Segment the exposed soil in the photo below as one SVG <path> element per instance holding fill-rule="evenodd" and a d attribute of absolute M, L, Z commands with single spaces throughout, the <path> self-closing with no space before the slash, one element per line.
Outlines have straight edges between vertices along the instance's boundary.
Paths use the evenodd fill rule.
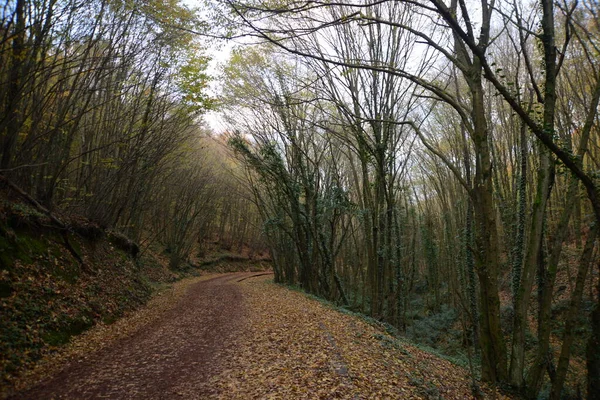
<path fill-rule="evenodd" d="M 203 398 L 214 395 L 214 390 L 208 382 L 208 378 L 219 373 L 220 365 L 219 355 L 223 354 L 243 322 L 244 306 L 240 289 L 236 282 L 253 273 L 233 273 L 194 284 L 177 304 L 154 322 L 147 325 L 129 337 L 123 339 L 93 354 L 73 361 L 54 377 L 13 398 L 18 399 L 102 398 L 121 399 L 157 399 L 184 398 L 188 399 Z"/>

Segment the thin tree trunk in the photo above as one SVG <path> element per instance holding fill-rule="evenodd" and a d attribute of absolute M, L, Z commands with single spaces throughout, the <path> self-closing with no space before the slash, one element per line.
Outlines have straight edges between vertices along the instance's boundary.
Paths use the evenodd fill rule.
<path fill-rule="evenodd" d="M 474 218 L 476 226 L 475 234 L 476 252 L 476 269 L 479 277 L 481 310 L 480 319 L 480 341 L 482 356 L 482 378 L 486 381 L 494 383 L 499 382 L 505 382 L 507 377 L 506 348 L 501 326 L 500 313 L 499 285 L 500 257 L 496 219 L 496 211 L 493 198 L 492 167 L 488 128 L 486 118 L 480 61 L 476 56 L 473 60 L 473 72 L 469 85 L 472 96 L 473 139 L 476 158 L 475 179 L 473 191 Z"/>
<path fill-rule="evenodd" d="M 600 395 L 600 351 L 597 350 L 600 349 L 600 281 L 599 279 L 597 293 L 598 293 L 597 304 L 591 316 L 591 322 L 592 332 L 587 345 L 587 365 L 588 375 L 587 396 L 588 400 L 597 400 Z M 598 271 L 600 274 L 600 264 L 598 264 Z"/>
<path fill-rule="evenodd" d="M 527 394 L 531 397 L 536 397 L 543 383 L 544 372 L 549 363 L 549 352 L 551 328 L 551 311 L 552 299 L 558 265 L 563 245 L 568 235 L 569 222 L 574 209 L 578 191 L 579 183 L 575 178 L 571 178 L 567 194 L 567 203 L 556 230 L 551 246 L 551 252 L 547 268 L 543 273 L 544 277 L 540 299 L 539 315 L 538 346 L 534 362 L 528 374 L 527 387 Z M 587 151 L 588 143 L 594 119 L 595 112 L 590 112 L 586 118 L 577 152 L 580 164 Z M 600 79 L 596 87 L 591 104 L 594 111 L 600 102 Z"/>
<path fill-rule="evenodd" d="M 519 388 L 523 386 L 525 363 L 525 335 L 527 328 L 527 318 L 536 269 L 538 265 L 544 230 L 544 225 L 547 202 L 551 191 L 554 174 L 554 164 L 550 151 L 544 146 L 540 144 L 540 166 L 538 170 L 538 180 L 532 215 L 526 256 L 518 289 L 515 300 L 515 308 L 513 324 L 512 349 L 510 367 L 510 383 L 514 386 Z"/>
<path fill-rule="evenodd" d="M 555 378 L 553 382 L 549 399 L 552 400 L 559 400 L 560 398 L 565 379 L 568 369 L 570 358 L 572 344 L 574 340 L 575 329 L 580 306 L 583 295 L 587 273 L 590 268 L 594 247 L 598 232 L 598 227 L 595 223 L 591 228 L 582 253 L 579 264 L 575 287 L 572 294 L 569 308 L 567 314 L 561 350 Z"/>
<path fill-rule="evenodd" d="M 0 162 L 0 169 L 4 170 L 8 169 L 11 165 L 14 150 L 17 140 L 23 112 L 20 108 L 22 93 L 22 82 L 24 78 L 25 52 L 25 31 L 26 27 L 25 6 L 25 0 L 17 0 L 15 7 L 16 21 L 14 31 L 14 36 L 12 46 L 12 53 L 10 58 L 9 83 L 6 95 L 4 115 L 0 124 L 0 135 L 2 135 L 2 152 Z"/>

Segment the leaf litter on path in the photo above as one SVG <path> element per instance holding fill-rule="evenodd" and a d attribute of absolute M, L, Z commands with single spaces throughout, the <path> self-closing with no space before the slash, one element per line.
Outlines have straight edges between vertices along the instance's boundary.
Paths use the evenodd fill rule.
<path fill-rule="evenodd" d="M 112 398 L 253 399 L 473 399 L 468 371 L 434 355 L 388 336 L 385 332 L 354 315 L 345 314 L 302 293 L 271 283 L 268 276 L 252 277 L 250 273 L 221 275 L 210 284 L 192 280 L 174 285 L 172 289 L 155 298 L 148 307 L 110 326 L 100 326 L 79 337 L 58 356 L 40 365 L 40 372 L 67 365 L 62 372 L 26 393 L 26 398 L 80 398 L 72 395 L 85 395 L 87 399 L 108 396 Z M 30 384 L 45 374 L 31 375 Z M 491 390 L 483 388 L 488 398 L 493 398 Z"/>
<path fill-rule="evenodd" d="M 246 321 L 244 330 L 237 337 L 235 346 L 228 346 L 228 351 L 223 360 L 224 368 L 220 374 L 212 378 L 212 383 L 218 390 L 212 398 L 227 399 L 464 399 L 474 398 L 471 392 L 471 379 L 467 370 L 432 354 L 405 343 L 400 342 L 356 316 L 342 313 L 303 294 L 272 283 L 268 277 L 258 277 L 240 282 L 245 303 Z M 493 398 L 491 389 L 484 389 L 487 398 Z"/>
<path fill-rule="evenodd" d="M 74 361 L 82 360 L 102 349 L 109 347 L 121 339 L 128 337 L 156 320 L 166 312 L 174 307 L 177 303 L 187 292 L 192 285 L 219 276 L 219 274 L 208 274 L 198 277 L 187 278 L 164 287 L 155 294 L 145 307 L 127 314 L 111 324 L 100 323 L 78 336 L 72 338 L 68 344 L 47 355 L 37 363 L 35 367 L 27 372 L 16 382 L 15 387 L 16 391 L 24 391 L 59 372 L 64 366 Z"/>

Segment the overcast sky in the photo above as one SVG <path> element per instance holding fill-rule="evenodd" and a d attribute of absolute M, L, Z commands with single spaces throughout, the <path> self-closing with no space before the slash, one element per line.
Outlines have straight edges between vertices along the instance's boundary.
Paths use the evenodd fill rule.
<path fill-rule="evenodd" d="M 221 65 L 227 62 L 230 56 L 231 50 L 234 44 L 222 42 L 220 43 L 215 43 L 208 47 L 207 55 L 213 60 L 209 63 L 208 72 L 214 79 L 210 87 L 210 95 L 217 95 L 219 91 L 218 86 L 219 86 L 218 75 L 219 69 Z M 218 112 L 209 112 L 204 117 L 204 119 L 212 130 L 216 132 L 223 132 L 226 128 Z M 203 9 L 203 1 L 197 0 L 182 0 L 183 3 L 191 7 Z"/>

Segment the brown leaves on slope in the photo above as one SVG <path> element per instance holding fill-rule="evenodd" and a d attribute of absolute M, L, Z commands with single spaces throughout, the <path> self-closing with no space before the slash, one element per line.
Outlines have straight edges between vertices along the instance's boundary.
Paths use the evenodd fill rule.
<path fill-rule="evenodd" d="M 235 346 L 230 347 L 229 353 L 224 355 L 225 371 L 212 379 L 219 392 L 214 398 L 233 399 L 417 399 L 472 399 L 469 374 L 466 370 L 431 354 L 395 340 L 357 317 L 341 313 L 302 294 L 268 282 L 268 278 L 260 277 L 241 282 L 248 313 L 248 325 Z"/>

